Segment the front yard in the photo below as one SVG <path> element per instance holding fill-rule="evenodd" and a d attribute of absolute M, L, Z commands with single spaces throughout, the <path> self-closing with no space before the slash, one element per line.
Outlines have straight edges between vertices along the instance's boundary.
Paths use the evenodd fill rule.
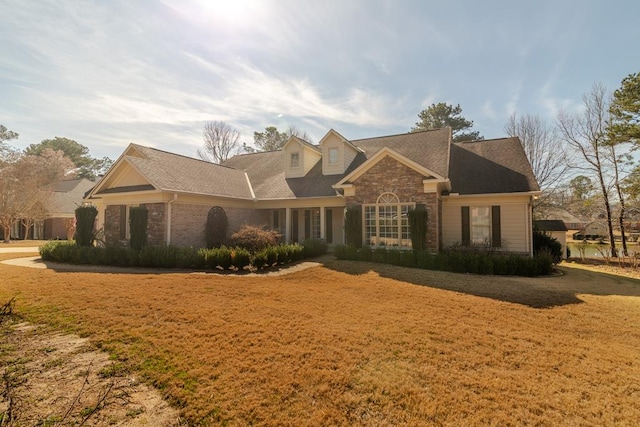
<path fill-rule="evenodd" d="M 287 275 L 258 277 L 203 274 L 123 274 L 63 273 L 0 264 L 0 304 L 16 295 L 18 312 L 34 323 L 47 323 L 88 336 L 95 345 L 111 352 L 122 364 L 140 372 L 149 383 L 154 384 L 191 424 L 268 425 L 524 425 L 637 425 L 640 419 L 640 281 L 564 267 L 565 275 L 538 279 L 465 275 L 356 262 L 330 261 L 325 265 Z M 16 255 L 0 254 L 3 260 Z"/>

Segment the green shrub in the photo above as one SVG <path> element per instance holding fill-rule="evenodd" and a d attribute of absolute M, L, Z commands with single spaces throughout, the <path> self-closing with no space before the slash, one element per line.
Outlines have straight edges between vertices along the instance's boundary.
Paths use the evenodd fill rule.
<path fill-rule="evenodd" d="M 95 218 L 97 217 L 98 211 L 95 206 L 80 206 L 75 209 L 76 227 L 76 244 L 79 246 L 92 246 L 95 238 L 94 228 L 95 224 Z"/>
<path fill-rule="evenodd" d="M 540 254 L 544 252 L 548 253 L 551 257 L 554 263 L 560 263 L 562 260 L 562 246 L 560 242 L 556 239 L 545 233 L 540 231 L 533 231 L 533 247 L 534 255 Z"/>
<path fill-rule="evenodd" d="M 426 248 L 427 226 L 427 212 L 425 204 L 416 204 L 415 208 L 408 210 L 408 216 L 413 250 L 422 250 Z"/>
<path fill-rule="evenodd" d="M 349 205 L 345 211 L 345 223 L 344 227 L 345 231 L 345 239 L 348 246 L 352 246 L 359 249 L 362 245 L 362 210 L 360 205 Z"/>
<path fill-rule="evenodd" d="M 251 265 L 258 270 L 265 268 L 268 264 L 268 260 L 267 249 L 265 249 L 255 254 L 251 261 Z"/>
<path fill-rule="evenodd" d="M 243 270 L 246 267 L 250 265 L 250 261 L 251 255 L 248 250 L 241 248 L 235 248 L 230 251 L 231 259 L 231 265 L 239 270 Z"/>
<path fill-rule="evenodd" d="M 219 247 L 224 244 L 228 228 L 228 222 L 226 214 L 223 208 L 219 206 L 215 206 L 209 210 L 207 217 L 207 221 L 205 229 L 206 241 L 207 248 Z"/>
<path fill-rule="evenodd" d="M 129 212 L 130 243 L 130 247 L 134 250 L 139 251 L 147 245 L 147 235 L 148 211 L 144 206 L 140 206 L 138 207 L 130 207 Z"/>
<path fill-rule="evenodd" d="M 265 258 L 265 263 L 268 267 L 272 266 L 278 262 L 278 254 L 280 250 L 281 246 L 271 246 L 267 248 L 260 252 L 264 252 Z"/>
<path fill-rule="evenodd" d="M 384 261 L 388 264 L 399 266 L 400 265 L 401 251 L 396 249 L 391 249 L 386 251 L 386 261 Z"/>
<path fill-rule="evenodd" d="M 400 251 L 399 252 L 399 264 L 400 266 L 409 267 L 416 267 L 416 257 L 413 252 L 413 251 L 402 250 Z"/>
<path fill-rule="evenodd" d="M 371 248 L 372 247 L 364 245 L 360 250 L 358 259 L 362 261 L 367 261 L 367 262 L 372 260 L 372 255 L 373 253 Z"/>
<path fill-rule="evenodd" d="M 280 235 L 276 230 L 266 230 L 250 225 L 245 225 L 231 236 L 230 241 L 231 246 L 243 248 L 248 250 L 252 253 L 255 253 L 267 247 L 277 245 Z"/>
<path fill-rule="evenodd" d="M 303 252 L 305 258 L 309 258 L 318 256 L 322 255 L 326 253 L 328 249 L 328 244 L 323 241 L 324 240 L 318 239 L 306 239 L 303 244 Z"/>
<path fill-rule="evenodd" d="M 372 255 L 372 260 L 373 262 L 382 263 L 386 263 L 387 261 L 387 252 L 386 248 L 380 247 L 375 249 L 374 248 Z"/>

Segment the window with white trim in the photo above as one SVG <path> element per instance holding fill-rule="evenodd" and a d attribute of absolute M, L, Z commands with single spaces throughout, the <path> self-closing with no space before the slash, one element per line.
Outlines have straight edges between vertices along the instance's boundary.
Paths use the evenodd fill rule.
<path fill-rule="evenodd" d="M 492 234 L 491 225 L 492 225 L 491 218 L 491 210 L 489 206 L 482 206 L 478 207 L 470 207 L 470 233 L 471 243 L 476 244 L 485 244 L 491 241 Z"/>
<path fill-rule="evenodd" d="M 393 193 L 388 192 L 380 195 L 375 204 L 365 204 L 363 208 L 364 244 L 373 246 L 412 247 L 408 214 L 410 208 L 415 207 L 415 203 L 401 203 L 398 197 Z"/>
<path fill-rule="evenodd" d="M 290 158 L 290 166 L 291 168 L 295 168 L 299 167 L 299 153 L 295 152 L 296 153 L 291 153 Z"/>
<path fill-rule="evenodd" d="M 329 148 L 328 153 L 329 161 L 329 165 L 336 165 L 338 162 L 338 148 Z"/>

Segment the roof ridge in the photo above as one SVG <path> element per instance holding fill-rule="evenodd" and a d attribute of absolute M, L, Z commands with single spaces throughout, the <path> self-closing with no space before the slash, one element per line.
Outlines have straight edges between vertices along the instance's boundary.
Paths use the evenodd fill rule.
<path fill-rule="evenodd" d="M 352 143 L 358 141 L 369 140 L 387 138 L 391 137 L 408 135 L 415 134 L 430 132 L 440 131 L 445 129 L 448 127 L 441 127 L 443 128 L 438 128 L 425 130 L 421 130 L 413 132 L 411 131 L 408 132 L 395 134 L 379 136 L 375 137 L 364 138 L 349 140 L 348 141 Z"/>
<path fill-rule="evenodd" d="M 516 136 L 508 136 L 510 137 L 493 138 L 489 139 L 485 139 L 469 141 L 452 141 L 453 144 L 474 144 L 479 143 L 496 141 L 514 139 L 518 139 L 518 137 Z"/>
<path fill-rule="evenodd" d="M 145 146 L 133 143 L 130 144 L 135 145 L 144 149 L 148 149 L 156 151 L 174 156 L 182 157 L 187 159 L 205 163 L 210 165 L 217 166 L 229 169 L 236 170 L 235 168 L 216 163 L 211 162 L 193 157 L 177 153 L 174 153 L 164 150 L 153 147 Z"/>

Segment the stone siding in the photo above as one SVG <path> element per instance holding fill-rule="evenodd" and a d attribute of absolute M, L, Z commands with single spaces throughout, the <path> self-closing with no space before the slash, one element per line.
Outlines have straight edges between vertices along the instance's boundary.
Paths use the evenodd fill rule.
<path fill-rule="evenodd" d="M 421 203 L 425 205 L 428 213 L 427 228 L 427 246 L 429 250 L 436 251 L 440 249 L 440 241 L 441 231 L 439 225 L 439 220 L 441 209 L 437 193 L 424 193 L 423 175 L 390 157 L 385 157 L 354 181 L 355 187 L 355 196 L 346 197 L 347 205 L 375 204 L 378 198 L 382 193 L 389 192 L 397 195 L 401 203 L 406 202 Z"/>

